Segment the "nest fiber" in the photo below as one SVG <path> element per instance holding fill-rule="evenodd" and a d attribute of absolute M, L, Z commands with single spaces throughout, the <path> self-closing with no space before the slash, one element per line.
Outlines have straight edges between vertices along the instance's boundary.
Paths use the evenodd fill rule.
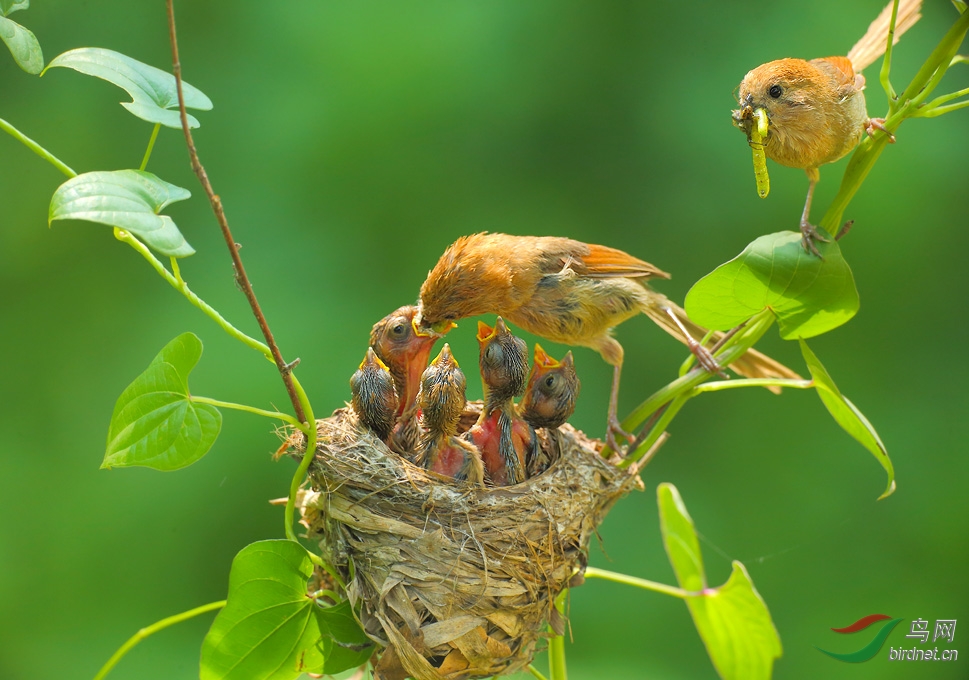
<path fill-rule="evenodd" d="M 432 680 L 486 677 L 513 672 L 527 665 L 550 633 L 562 634 L 565 625 L 554 606 L 555 598 L 567 585 L 580 583 L 590 539 L 614 501 L 641 483 L 636 473 L 610 465 L 596 453 L 600 445 L 567 424 L 556 430 L 538 432 L 542 448 L 553 462 L 547 471 L 518 485 L 494 488 L 470 487 L 418 467 L 394 453 L 364 427 L 349 408 L 318 422 L 319 444 L 309 474 L 312 490 L 302 494 L 302 511 L 310 536 L 320 540 L 321 556 L 338 570 L 346 583 L 348 596 L 367 635 L 385 647 L 376 666 L 378 678 Z M 477 417 L 481 404 L 470 404 L 461 421 L 466 429 Z M 290 441 L 298 452 L 304 439 L 298 432 Z"/>

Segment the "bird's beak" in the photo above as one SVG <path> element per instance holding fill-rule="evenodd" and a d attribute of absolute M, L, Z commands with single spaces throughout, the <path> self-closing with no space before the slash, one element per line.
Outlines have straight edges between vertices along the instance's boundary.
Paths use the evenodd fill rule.
<path fill-rule="evenodd" d="M 568 351 L 561 362 L 561 366 L 574 370 L 574 361 L 572 352 Z"/>
<path fill-rule="evenodd" d="M 381 370 L 390 371 L 386 365 L 376 354 L 372 347 L 369 347 L 364 359 L 358 368 L 363 369 L 367 366 L 373 366 L 375 363 Z"/>
<path fill-rule="evenodd" d="M 536 342 L 534 356 L 534 364 L 536 367 L 547 368 L 556 368 L 562 364 L 546 353 L 540 345 Z M 567 356 L 571 356 L 571 352 L 567 355 Z"/>
<path fill-rule="evenodd" d="M 445 343 L 440 353 L 431 363 L 432 367 L 442 363 L 445 364 L 451 364 L 456 367 L 459 367 L 457 360 L 452 354 L 448 343 Z"/>
<path fill-rule="evenodd" d="M 495 325 L 494 329 L 496 334 L 504 335 L 510 333 L 510 331 L 503 320 L 502 317 L 498 316 Z"/>
<path fill-rule="evenodd" d="M 493 328 L 483 321 L 478 322 L 477 336 L 476 336 L 479 343 L 483 344 L 493 338 L 497 333 L 497 323 L 495 328 Z"/>

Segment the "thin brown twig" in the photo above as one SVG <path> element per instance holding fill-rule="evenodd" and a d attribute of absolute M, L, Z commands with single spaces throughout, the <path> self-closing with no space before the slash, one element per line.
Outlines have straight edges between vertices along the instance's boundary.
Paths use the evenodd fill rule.
<path fill-rule="evenodd" d="M 169 31 L 173 62 L 173 74 L 175 78 L 182 126 L 193 170 L 200 182 L 208 198 L 220 227 L 231 256 L 236 280 L 246 297 L 265 339 L 292 402 L 296 416 L 302 422 L 306 423 L 306 417 L 290 374 L 299 360 L 287 364 L 284 360 L 263 313 L 244 268 L 239 252 L 239 248 L 232 236 L 219 196 L 215 193 L 205 170 L 200 161 L 190 130 L 184 101 L 181 72 L 176 33 L 173 0 L 166 0 Z"/>

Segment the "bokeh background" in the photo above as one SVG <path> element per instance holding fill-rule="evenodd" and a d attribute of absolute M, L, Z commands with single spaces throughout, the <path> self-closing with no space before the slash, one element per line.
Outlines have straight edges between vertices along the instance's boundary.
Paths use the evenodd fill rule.
<path fill-rule="evenodd" d="M 195 136 L 204 162 L 223 201 L 257 292 L 287 359 L 302 358 L 298 373 L 320 415 L 342 405 L 373 321 L 417 296 L 420 283 L 442 250 L 459 235 L 481 230 L 560 235 L 620 247 L 675 274 L 656 287 L 681 302 L 691 284 L 762 234 L 795 227 L 807 185 L 803 172 L 771 165 L 772 193 L 764 202 L 756 196 L 749 149 L 729 120 L 733 90 L 747 70 L 774 57 L 844 54 L 881 8 L 880 1 L 654 3 L 493 0 L 489 2 L 237 2 L 177 2 L 184 77 L 215 100 Z M 968 111 L 905 124 L 848 210 L 856 228 L 842 244 L 860 289 L 862 309 L 851 323 L 811 343 L 838 383 L 878 428 L 897 466 L 898 492 L 878 503 L 885 477 L 873 458 L 834 424 L 813 392 L 732 391 L 697 399 L 672 423 L 671 439 L 645 474 L 647 490 L 622 500 L 602 526 L 593 565 L 672 583 L 658 528 L 654 489 L 661 480 L 677 484 L 699 528 L 711 584 L 726 580 L 731 559 L 743 560 L 771 611 L 785 647 L 777 678 L 963 678 L 967 663 L 888 663 L 887 646 L 903 646 L 910 619 L 958 619 L 954 648 L 969 656 L 969 448 L 966 444 L 969 321 L 966 305 Z M 269 420 L 227 411 L 222 435 L 205 459 L 178 473 L 98 469 L 114 400 L 168 340 L 188 329 L 202 337 L 206 350 L 193 376 L 194 393 L 282 409 L 288 401 L 272 366 L 225 335 L 165 284 L 103 225 L 46 222 L 48 198 L 64 177 L 4 134 L 0 142 L 0 679 L 90 678 L 116 647 L 142 625 L 224 596 L 231 558 L 250 541 L 282 536 L 282 511 L 266 501 L 285 495 L 295 464 L 269 460 L 278 443 Z M 574 678 L 714 678 L 714 672 L 682 601 L 603 582 L 589 582 L 571 594 L 570 670 Z M 22 73 L 0 49 L 0 114 L 80 171 L 138 167 L 152 128 L 117 105 L 126 95 L 109 84 L 58 68 L 39 79 Z M 165 69 L 171 66 L 163 2 L 37 0 L 14 18 L 35 31 L 49 59 L 74 46 L 106 46 Z M 196 195 L 168 210 L 199 253 L 181 265 L 192 287 L 240 327 L 257 336 L 214 221 L 190 170 L 180 131 L 163 129 L 148 169 Z M 621 405 L 625 412 L 674 376 L 685 350 L 642 318 L 617 331 L 627 351 Z M 112 674 L 117 678 L 192 678 L 209 616 L 164 631 L 136 648 Z M 904 618 L 877 659 L 859 665 L 839 664 L 813 648 L 853 651 L 865 642 L 829 631 L 873 612 Z M 928 0 L 924 19 L 899 43 L 895 84 L 905 84 L 956 15 L 948 1 Z M 584 389 L 573 423 L 593 433 L 602 432 L 611 371 L 595 352 L 575 351 Z M 815 204 L 818 217 L 838 187 L 845 161 L 823 169 Z M 474 366 L 473 321 L 449 337 L 460 360 Z M 765 350 L 801 369 L 799 351 L 770 332 Z M 886 109 L 873 67 L 869 74 L 870 113 Z M 940 93 L 969 85 L 966 67 L 950 73 Z M 480 382 L 472 375 L 469 397 L 480 396 Z"/>

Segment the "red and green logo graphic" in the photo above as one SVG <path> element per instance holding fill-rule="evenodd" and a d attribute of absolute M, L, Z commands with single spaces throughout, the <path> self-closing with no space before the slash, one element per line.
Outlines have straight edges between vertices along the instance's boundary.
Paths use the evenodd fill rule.
<path fill-rule="evenodd" d="M 850 625 L 843 628 L 831 628 L 835 632 L 841 634 L 852 634 L 866 629 L 879 622 L 886 621 L 871 641 L 855 652 L 847 653 L 838 653 L 829 651 L 816 646 L 816 649 L 837 660 L 850 663 L 858 663 L 870 660 L 879 652 L 888 636 L 894 628 L 903 619 L 899 618 L 893 619 L 885 614 L 871 614 L 860 619 Z"/>

